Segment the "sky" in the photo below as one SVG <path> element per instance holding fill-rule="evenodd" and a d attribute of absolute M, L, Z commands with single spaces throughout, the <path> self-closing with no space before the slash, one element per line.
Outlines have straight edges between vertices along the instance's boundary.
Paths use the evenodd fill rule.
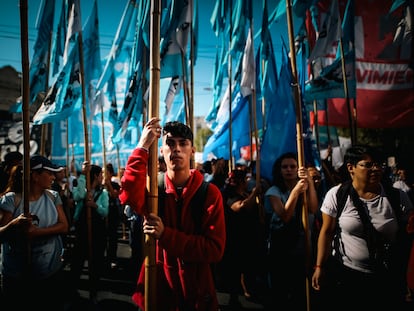
<path fill-rule="evenodd" d="M 199 41 L 198 56 L 196 64 L 194 68 L 194 116 L 206 116 L 212 103 L 212 91 L 211 84 L 214 67 L 216 45 L 218 41 L 213 32 L 210 25 L 210 18 L 214 7 L 215 1 L 209 0 L 205 1 L 199 0 Z M 20 9 L 20 0 L 2 0 L 0 4 L 0 68 L 9 65 L 13 67 L 19 72 L 21 72 Z M 112 43 L 124 10 L 128 0 L 98 0 L 99 28 L 100 32 L 101 52 L 101 57 L 104 58 L 109 54 Z M 33 54 L 33 45 L 37 36 L 36 22 L 41 0 L 27 0 L 28 8 L 29 62 Z M 93 2 L 92 0 L 81 1 L 81 10 L 82 23 L 83 25 L 91 11 Z M 57 0 L 56 3 L 57 12 L 55 19 L 59 18 L 61 1 Z"/>

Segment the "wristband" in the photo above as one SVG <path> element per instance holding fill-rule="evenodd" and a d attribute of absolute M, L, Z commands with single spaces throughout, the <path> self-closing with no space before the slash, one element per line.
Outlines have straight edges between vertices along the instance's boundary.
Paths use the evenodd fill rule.
<path fill-rule="evenodd" d="M 312 268 L 317 269 L 319 268 L 320 269 L 323 267 L 320 265 L 316 265 Z"/>

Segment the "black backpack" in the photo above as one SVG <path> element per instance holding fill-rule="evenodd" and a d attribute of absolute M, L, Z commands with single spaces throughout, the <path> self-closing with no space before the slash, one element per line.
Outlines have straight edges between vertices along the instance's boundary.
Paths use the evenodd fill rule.
<path fill-rule="evenodd" d="M 367 238 L 367 242 L 371 258 L 375 258 L 377 263 L 379 263 L 378 268 L 389 273 L 395 279 L 399 280 L 397 284 L 401 287 L 400 291 L 404 292 L 404 286 L 406 279 L 406 273 L 409 256 L 410 248 L 412 240 L 406 229 L 406 223 L 403 216 L 403 212 L 401 208 L 400 190 L 387 185 L 383 185 L 386 195 L 390 202 L 396 216 L 399 228 L 397 234 L 396 242 L 392 244 L 382 246 L 380 242 L 379 234 L 373 226 L 367 214 L 358 207 L 362 203 L 353 187 L 351 181 L 345 181 L 339 188 L 336 195 L 337 201 L 337 211 L 336 222 L 337 234 L 339 231 L 338 220 L 344 208 L 348 195 L 351 196 L 351 199 L 356 207 L 363 223 Z"/>
<path fill-rule="evenodd" d="M 203 181 L 199 188 L 191 199 L 190 204 L 192 217 L 194 224 L 196 234 L 201 234 L 201 223 L 203 215 L 205 212 L 205 200 L 206 200 L 209 182 Z M 160 178 L 158 186 L 158 214 L 161 218 L 164 212 L 165 198 L 166 194 L 165 189 L 164 178 Z M 180 215 L 177 215 L 178 219 L 180 219 Z"/>
<path fill-rule="evenodd" d="M 349 180 L 342 183 L 339 188 L 336 194 L 337 202 L 337 214 L 336 219 L 338 220 L 342 212 L 346 202 L 348 196 L 351 193 L 352 181 Z M 399 225 L 402 218 L 402 212 L 400 206 L 400 197 L 399 190 L 395 188 L 387 186 L 384 186 L 384 189 L 387 195 L 387 197 L 390 201 L 392 207 L 397 217 Z"/>

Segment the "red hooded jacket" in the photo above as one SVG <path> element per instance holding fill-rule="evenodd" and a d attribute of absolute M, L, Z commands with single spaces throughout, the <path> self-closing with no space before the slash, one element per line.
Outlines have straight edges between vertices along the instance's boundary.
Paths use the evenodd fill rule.
<path fill-rule="evenodd" d="M 165 229 L 160 239 L 156 241 L 157 284 L 157 310 L 179 311 L 177 310 L 217 311 L 219 308 L 210 264 L 220 261 L 224 252 L 226 237 L 224 211 L 221 193 L 215 185 L 209 184 L 203 209 L 203 214 L 201 222 L 201 234 L 197 234 L 189 203 L 203 180 L 203 175 L 197 170 L 191 170 L 191 175 L 187 184 L 184 188 L 181 197 L 183 201 L 181 213 L 181 221 L 178 221 L 177 202 L 178 196 L 172 183 L 165 173 L 165 182 L 166 190 L 164 211 L 162 217 Z M 120 199 L 122 203 L 131 205 L 137 213 L 142 214 L 146 208 L 146 197 L 147 193 L 146 184 L 148 151 L 137 147 L 129 158 L 122 180 Z M 132 298 L 139 307 L 144 310 L 145 267 L 143 263 L 138 280 L 136 290 Z"/>

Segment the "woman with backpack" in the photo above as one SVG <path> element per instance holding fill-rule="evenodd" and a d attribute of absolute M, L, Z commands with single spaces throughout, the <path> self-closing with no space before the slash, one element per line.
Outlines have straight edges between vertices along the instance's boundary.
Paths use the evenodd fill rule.
<path fill-rule="evenodd" d="M 384 160 L 378 150 L 367 146 L 354 146 L 345 151 L 344 162 L 351 180 L 331 188 L 327 193 L 321 207 L 323 221 L 318 240 L 317 258 L 312 279 L 312 287 L 321 293 L 322 310 L 330 310 L 334 304 L 337 310 L 348 310 L 361 309 L 361 301 L 365 301 L 372 310 L 382 310 L 385 305 L 391 305 L 397 310 L 402 310 L 406 284 L 406 271 L 409 247 L 404 246 L 409 244 L 406 228 L 407 215 L 413 207 L 407 195 L 403 192 L 393 188 L 383 182 L 383 166 Z"/>

